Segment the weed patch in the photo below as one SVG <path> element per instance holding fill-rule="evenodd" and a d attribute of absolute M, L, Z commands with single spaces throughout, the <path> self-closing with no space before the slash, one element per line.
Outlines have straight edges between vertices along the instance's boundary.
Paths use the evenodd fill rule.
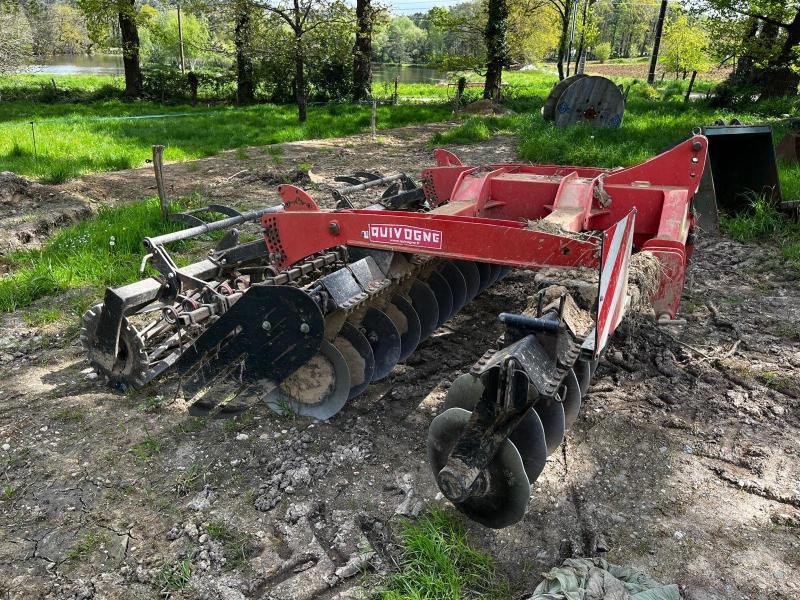
<path fill-rule="evenodd" d="M 471 547 L 467 539 L 466 530 L 459 519 L 438 509 L 414 523 L 405 525 L 402 533 L 403 553 L 398 572 L 391 576 L 380 593 L 381 600 L 456 600 L 469 598 L 498 600 L 511 597 L 507 582 L 497 574 L 492 559 Z"/>
<path fill-rule="evenodd" d="M 249 557 L 253 556 L 255 549 L 252 538 L 247 534 L 236 532 L 225 523 L 220 521 L 213 521 L 208 524 L 206 529 L 210 537 L 214 540 L 221 543 L 223 547 L 223 553 L 226 560 L 225 565 L 225 570 L 233 570 L 241 567 L 245 565 Z"/>
<path fill-rule="evenodd" d="M 156 585 L 164 592 L 176 591 L 185 587 L 191 578 L 192 572 L 191 560 L 187 559 L 177 561 L 173 564 L 164 564 L 156 577 Z"/>
<path fill-rule="evenodd" d="M 160 453 L 162 449 L 160 442 L 156 439 L 148 432 L 147 432 L 143 441 L 136 444 L 131 448 L 132 453 L 138 458 L 143 459 L 148 459 Z"/>
<path fill-rule="evenodd" d="M 94 532 L 88 532 L 81 536 L 69 550 L 66 555 L 67 561 L 77 562 L 84 561 L 109 540 L 107 536 L 104 532 L 96 531 Z"/>

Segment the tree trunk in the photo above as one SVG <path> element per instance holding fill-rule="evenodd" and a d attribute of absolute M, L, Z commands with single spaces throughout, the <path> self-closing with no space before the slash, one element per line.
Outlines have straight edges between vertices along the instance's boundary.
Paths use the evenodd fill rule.
<path fill-rule="evenodd" d="M 304 56 L 302 44 L 302 33 L 298 34 L 296 31 L 295 36 L 295 75 L 296 99 L 298 110 L 298 118 L 299 122 L 304 123 L 307 119 L 307 93 L 305 81 L 304 64 Z"/>
<path fill-rule="evenodd" d="M 354 47 L 353 78 L 353 87 L 352 94 L 354 102 L 359 102 L 371 97 L 371 88 L 372 76 L 371 65 L 372 43 L 372 29 L 373 13 L 370 0 L 356 0 L 356 15 L 357 27 Z"/>
<path fill-rule="evenodd" d="M 557 59 L 557 65 L 559 80 L 563 80 L 565 77 L 564 66 L 564 59 L 566 54 L 568 41 L 570 16 L 571 10 L 571 0 L 567 0 L 564 4 L 564 13 L 561 17 L 561 29 L 560 36 Z"/>
<path fill-rule="evenodd" d="M 502 70 L 508 63 L 508 46 L 506 41 L 508 9 L 506 0 L 488 0 L 488 17 L 484 35 L 487 53 L 487 69 L 483 97 L 499 103 L 501 94 Z"/>
<path fill-rule="evenodd" d="M 139 60 L 139 39 L 135 13 L 134 0 L 125 0 L 124 7 L 118 12 L 118 17 L 122 42 L 124 72 L 125 78 L 125 96 L 131 98 L 141 97 L 142 78 Z"/>
<path fill-rule="evenodd" d="M 234 39 L 236 50 L 237 99 L 239 104 L 253 103 L 255 90 L 252 57 L 250 52 L 252 31 L 250 7 L 246 1 L 239 0 L 236 4 Z"/>
<path fill-rule="evenodd" d="M 647 83 L 652 85 L 655 80 L 655 74 L 661 40 L 666 11 L 667 9 L 667 0 L 662 0 L 654 38 L 653 48 L 647 80 Z"/>

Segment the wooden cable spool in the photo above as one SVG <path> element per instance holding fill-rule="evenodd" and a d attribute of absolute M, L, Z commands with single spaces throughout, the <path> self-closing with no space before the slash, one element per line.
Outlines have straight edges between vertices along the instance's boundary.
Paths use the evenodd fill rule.
<path fill-rule="evenodd" d="M 554 122 L 556 126 L 562 128 L 577 123 L 586 123 L 597 128 L 618 128 L 622 123 L 625 105 L 625 99 L 620 88 L 610 80 L 604 77 L 579 74 L 567 78 L 558 83 L 551 91 L 542 108 L 542 115 L 545 120 Z"/>

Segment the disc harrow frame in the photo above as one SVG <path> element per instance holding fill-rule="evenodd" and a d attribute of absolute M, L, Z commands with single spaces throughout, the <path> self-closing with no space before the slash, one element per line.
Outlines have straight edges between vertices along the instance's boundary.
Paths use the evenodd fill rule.
<path fill-rule="evenodd" d="M 503 338 L 450 386 L 443 408 L 428 430 L 428 457 L 442 493 L 471 518 L 493 528 L 507 526 L 524 517 L 530 486 L 576 419 L 601 353 L 630 306 L 629 276 L 634 254 L 658 263 L 656 281 L 645 292 L 658 320 L 675 319 L 692 246 L 695 220 L 692 203 L 706 160 L 707 140 L 698 134 L 658 156 L 627 169 L 507 164 L 464 166 L 452 152 L 436 150 L 437 165 L 423 171 L 420 187 L 404 174 L 384 176 L 363 171 L 336 179 L 349 185 L 334 190 L 335 210 L 321 209 L 308 192 L 293 185 L 278 186 L 282 204 L 145 240 L 146 258 L 161 274 L 105 293 L 105 302 L 86 313 L 82 334 L 92 366 L 117 386 L 141 386 L 166 372 L 177 374 L 190 411 L 211 414 L 241 410 L 262 401 L 275 411 L 289 410 L 318 419 L 329 419 L 373 381 L 380 380 L 445 322 L 514 267 L 596 270 L 599 282 L 594 307 L 581 307 L 563 287 L 539 290 L 540 302 L 520 314 L 502 313 Z M 218 230 L 228 231 L 206 260 L 178 268 L 166 248 L 169 243 Z M 236 225 L 257 220 L 263 229 L 263 240 L 239 244 Z M 353 194 L 384 186 L 380 202 L 354 209 Z"/>

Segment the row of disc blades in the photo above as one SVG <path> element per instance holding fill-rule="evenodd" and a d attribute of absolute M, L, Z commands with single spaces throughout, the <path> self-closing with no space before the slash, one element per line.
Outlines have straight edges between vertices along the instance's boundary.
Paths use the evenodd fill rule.
<path fill-rule="evenodd" d="M 483 492 L 455 505 L 472 519 L 489 527 L 498 528 L 505 527 L 521 520 L 527 507 L 531 485 L 543 471 L 547 457 L 562 443 L 566 431 L 575 423 L 583 398 L 587 391 L 596 363 L 580 359 L 567 373 L 555 399 L 548 402 L 538 402 L 526 412 L 521 421 L 505 441 L 483 474 L 489 481 Z M 444 411 L 434 418 L 428 431 L 428 459 L 435 478 L 446 465 L 451 452 L 471 417 L 472 411 L 485 391 L 481 379 L 467 372 L 452 383 L 445 401 Z"/>
<path fill-rule="evenodd" d="M 452 317 L 477 295 L 510 272 L 510 267 L 477 262 L 453 261 L 439 261 L 435 268 L 414 280 L 404 293 L 395 293 L 382 307 L 371 306 L 365 310 L 359 322 L 346 321 L 333 342 L 323 341 L 317 355 L 267 395 L 265 399 L 269 407 L 277 412 L 291 411 L 299 415 L 325 420 L 339 412 L 348 400 L 362 393 L 370 383 L 380 380 L 387 376 L 397 363 L 405 359 L 439 327 Z"/>

